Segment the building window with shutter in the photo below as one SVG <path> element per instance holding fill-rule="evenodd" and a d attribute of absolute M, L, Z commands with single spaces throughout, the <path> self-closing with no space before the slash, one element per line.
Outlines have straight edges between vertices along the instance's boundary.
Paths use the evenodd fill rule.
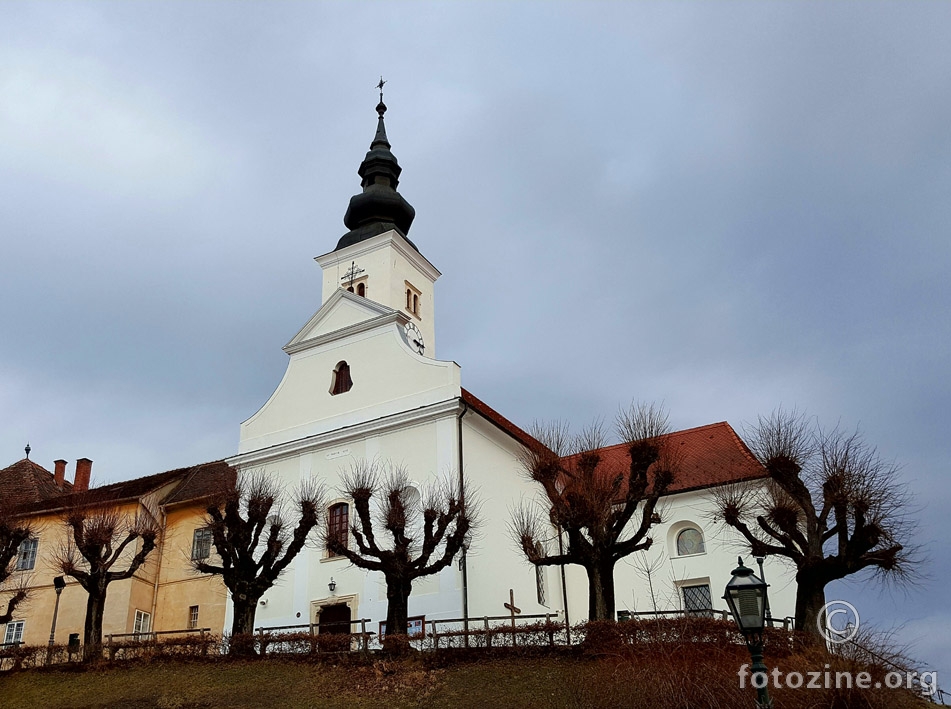
<path fill-rule="evenodd" d="M 348 392 L 352 388 L 353 384 L 350 372 L 350 368 L 346 361 L 340 361 L 334 369 L 331 390 L 331 395 L 336 395 Z"/>
<path fill-rule="evenodd" d="M 25 621 L 22 620 L 18 621 L 11 621 L 7 623 L 4 639 L 4 644 L 18 644 L 22 642 Z"/>
<path fill-rule="evenodd" d="M 151 617 L 150 613 L 137 609 L 135 612 L 133 631 L 137 640 L 139 635 L 148 634 L 150 631 Z"/>
<path fill-rule="evenodd" d="M 328 511 L 328 537 L 339 542 L 343 547 L 348 547 L 349 507 L 348 503 L 337 503 L 330 507 Z M 328 555 L 332 557 L 338 555 L 328 549 Z"/>
<path fill-rule="evenodd" d="M 193 535 L 193 544 L 191 556 L 192 560 L 203 560 L 209 558 L 213 539 L 212 530 L 208 527 L 196 529 Z"/>
<path fill-rule="evenodd" d="M 199 626 L 199 605 L 189 606 L 188 622 L 187 629 L 197 629 Z"/>
<path fill-rule="evenodd" d="M 36 560 L 38 545 L 38 539 L 35 538 L 23 540 L 19 546 L 17 555 L 16 570 L 18 571 L 34 569 Z"/>

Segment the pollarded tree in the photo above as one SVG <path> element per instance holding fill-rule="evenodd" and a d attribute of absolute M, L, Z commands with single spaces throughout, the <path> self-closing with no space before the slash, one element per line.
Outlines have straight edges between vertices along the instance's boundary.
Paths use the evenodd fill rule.
<path fill-rule="evenodd" d="M 68 533 L 68 539 L 56 558 L 56 564 L 63 574 L 76 579 L 87 593 L 87 603 L 84 627 L 84 660 L 101 658 L 103 617 L 108 587 L 112 582 L 131 578 L 142 565 L 155 547 L 159 529 L 153 516 L 143 509 L 132 515 L 113 507 L 79 507 L 70 511 L 64 518 Z"/>
<path fill-rule="evenodd" d="M 10 593 L 5 610 L 0 613 L 0 625 L 8 623 L 13 617 L 17 608 L 28 598 L 28 590 L 25 583 L 14 584 L 14 588 L 6 588 L 8 579 L 15 573 L 19 554 L 24 542 L 33 538 L 32 528 L 28 522 L 17 519 L 8 508 L 0 506 L 0 588 L 5 594 Z"/>
<path fill-rule="evenodd" d="M 748 445 L 769 473 L 768 486 L 740 485 L 721 489 L 717 495 L 718 516 L 742 535 L 754 556 L 773 555 L 789 559 L 796 567 L 797 594 L 795 612 L 796 629 L 818 634 L 821 610 L 825 603 L 825 588 L 829 583 L 869 568 L 892 578 L 902 578 L 917 550 L 912 541 L 914 526 L 909 516 L 911 502 L 896 465 L 882 459 L 858 432 L 847 433 L 838 428 L 824 430 L 801 412 L 778 410 L 768 417 L 760 417 L 748 436 Z"/>
<path fill-rule="evenodd" d="M 319 521 L 324 502 L 322 488 L 313 480 L 302 483 L 293 496 L 296 524 L 292 530 L 288 530 L 288 515 L 284 514 L 285 501 L 279 481 L 259 471 L 240 474 L 234 487 L 223 492 L 207 506 L 206 521 L 218 559 L 217 564 L 205 559 L 192 560 L 194 570 L 205 574 L 220 575 L 231 596 L 233 607 L 232 637 L 253 634 L 255 613 L 260 598 L 275 582 L 302 549 Z M 231 645 L 231 652 L 238 653 L 249 652 L 250 645 L 238 642 Z"/>
<path fill-rule="evenodd" d="M 437 573 L 450 564 L 469 539 L 474 523 L 474 504 L 469 494 L 448 482 L 437 482 L 425 489 L 419 498 L 409 483 L 405 470 L 395 467 L 385 471 L 375 463 L 360 462 L 353 465 L 343 478 L 341 493 L 352 500 L 357 515 L 350 528 L 357 549 L 351 549 L 343 536 L 328 525 L 324 535 L 324 543 L 330 553 L 346 557 L 357 567 L 383 573 L 386 582 L 388 602 L 386 624 L 388 635 L 405 635 L 407 626 L 409 597 L 415 579 Z M 385 543 L 378 539 L 380 531 L 388 535 Z"/>
<path fill-rule="evenodd" d="M 659 518 L 657 511 L 659 499 L 666 493 L 676 474 L 677 457 L 667 444 L 668 420 L 666 412 L 655 404 L 635 404 L 617 416 L 617 432 L 623 443 L 626 459 L 621 463 L 603 453 L 604 437 L 600 424 L 595 424 L 573 439 L 564 425 L 534 426 L 533 435 L 540 443 L 527 451 L 524 461 L 526 474 L 543 488 L 544 498 L 539 509 L 523 505 L 516 510 L 511 528 L 513 536 L 529 562 L 536 566 L 576 564 L 585 568 L 589 586 L 589 620 L 613 620 L 615 616 L 614 568 L 620 559 L 651 546 L 650 528 Z M 549 522 L 567 536 L 567 547 L 559 553 L 547 553 Z"/>

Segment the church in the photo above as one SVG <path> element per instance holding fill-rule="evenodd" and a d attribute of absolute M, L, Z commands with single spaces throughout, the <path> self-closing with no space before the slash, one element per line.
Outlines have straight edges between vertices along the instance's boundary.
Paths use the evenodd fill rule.
<path fill-rule="evenodd" d="M 289 490 L 302 481 L 318 478 L 329 491 L 323 523 L 347 536 L 353 504 L 340 493 L 341 477 L 352 465 L 367 461 L 402 465 L 418 493 L 435 479 L 467 484 L 479 500 L 479 527 L 469 547 L 439 573 L 416 580 L 409 601 L 410 628 L 416 632 L 435 621 L 505 616 L 507 603 L 526 615 L 549 615 L 558 621 L 581 622 L 587 617 L 587 576 L 579 566 L 536 568 L 528 563 L 509 532 L 514 508 L 543 494 L 525 474 L 521 460 L 532 436 L 464 388 L 461 365 L 437 358 L 436 282 L 442 273 L 425 257 L 426 235 L 409 235 L 416 212 L 398 191 L 401 171 L 386 132 L 381 93 L 375 134 L 359 169 L 360 191 L 351 198 L 343 220 L 348 231 L 316 259 L 322 273 L 322 305 L 283 348 L 288 356 L 287 370 L 267 402 L 240 426 L 238 454 L 223 461 L 139 479 L 140 497 L 125 495 L 124 503 L 149 506 L 163 525 L 163 540 L 146 566 L 107 602 L 105 633 L 178 630 L 203 625 L 220 634 L 231 627 L 231 605 L 219 578 L 195 579 L 188 560 L 209 551 L 201 510 L 212 488 L 226 480 L 228 463 L 239 471 L 264 471 Z M 721 596 L 743 545 L 734 531 L 715 522 L 711 489 L 728 484 L 761 485 L 766 473 L 728 423 L 719 422 L 669 434 L 668 443 L 677 449 L 681 467 L 660 507 L 660 520 L 651 528 L 652 548 L 621 560 L 614 571 L 618 614 L 725 609 Z M 381 573 L 362 570 L 315 543 L 307 546 L 260 601 L 255 626 L 268 627 L 370 620 L 369 630 L 381 633 L 386 615 L 386 587 Z M 28 554 L 33 574 L 36 600 L 6 627 L 5 640 L 40 643 L 48 633 L 53 601 L 52 566 L 40 559 L 56 545 L 52 514 L 72 505 L 78 494 L 64 478 L 65 460 L 53 475 L 32 461 L 20 461 L 0 472 L 0 491 L 18 488 L 27 471 L 35 494 L 23 512 L 45 520 Z M 774 619 L 792 613 L 796 591 L 791 570 L 770 558 L 765 569 Z M 77 605 L 56 640 L 82 630 L 80 589 L 67 587 L 63 602 Z M 622 445 L 602 449 L 606 458 L 624 456 Z M 129 490 L 129 482 L 103 488 L 108 500 L 107 488 Z M 549 543 L 559 545 L 554 526 Z"/>

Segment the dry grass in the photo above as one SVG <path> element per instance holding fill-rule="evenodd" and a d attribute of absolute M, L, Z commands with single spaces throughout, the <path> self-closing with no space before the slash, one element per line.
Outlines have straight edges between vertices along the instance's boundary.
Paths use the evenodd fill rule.
<path fill-rule="evenodd" d="M 196 709 L 208 707 L 251 707 L 291 709 L 298 707 L 384 707 L 395 709 L 414 707 L 516 707 L 530 709 L 606 708 L 729 709 L 753 705 L 754 690 L 740 688 L 736 670 L 750 659 L 747 651 L 725 632 L 726 624 L 702 619 L 600 624 L 588 629 L 588 641 L 579 647 L 550 649 L 539 645 L 419 653 L 397 660 L 381 660 L 375 656 L 271 656 L 255 659 L 153 657 L 88 667 L 72 666 L 7 672 L 0 676 L 0 707 L 87 708 L 121 706 L 136 709 Z M 777 706 L 783 709 L 908 709 L 931 706 L 905 690 L 789 689 L 771 690 Z M 823 648 L 801 647 L 779 632 L 770 639 L 766 663 L 783 671 L 870 671 L 874 681 L 882 681 L 885 672 L 854 658 L 828 655 Z"/>

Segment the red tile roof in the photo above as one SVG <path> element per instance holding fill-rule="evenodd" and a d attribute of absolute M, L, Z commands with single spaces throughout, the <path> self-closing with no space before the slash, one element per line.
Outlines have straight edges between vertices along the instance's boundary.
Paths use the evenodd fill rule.
<path fill-rule="evenodd" d="M 177 504 L 204 499 L 234 482 L 234 470 L 223 461 L 207 463 L 176 469 L 153 475 L 94 488 L 84 492 L 70 494 L 21 505 L 18 511 L 25 514 L 48 512 L 72 506 L 101 505 L 137 499 L 168 485 L 178 483 L 159 503 L 164 504 Z"/>
<path fill-rule="evenodd" d="M 526 446 L 539 445 L 538 441 L 528 433 L 503 416 L 465 389 L 463 387 L 462 392 L 462 399 L 470 408 L 478 413 L 519 442 Z"/>
<path fill-rule="evenodd" d="M 669 489 L 668 494 L 706 488 L 717 485 L 766 477 L 766 471 L 726 421 L 670 433 L 666 437 L 669 443 L 675 450 L 679 464 L 677 474 Z M 540 445 L 536 439 L 466 390 L 462 388 L 462 399 L 468 406 L 525 446 Z M 629 462 L 626 445 L 618 444 L 600 449 L 603 467 L 607 470 L 627 469 Z"/>
<path fill-rule="evenodd" d="M 71 483 L 65 481 L 62 489 L 55 484 L 53 474 L 38 464 L 25 458 L 0 471 L 0 506 L 15 507 L 61 496 L 69 492 L 72 487 Z"/>
<path fill-rule="evenodd" d="M 665 436 L 678 463 L 674 479 L 668 490 L 668 494 L 700 489 L 717 485 L 767 477 L 767 472 L 727 422 L 720 422 L 670 433 Z M 600 449 L 602 460 L 601 465 L 607 470 L 628 469 L 629 459 L 626 444 L 618 444 Z"/>

